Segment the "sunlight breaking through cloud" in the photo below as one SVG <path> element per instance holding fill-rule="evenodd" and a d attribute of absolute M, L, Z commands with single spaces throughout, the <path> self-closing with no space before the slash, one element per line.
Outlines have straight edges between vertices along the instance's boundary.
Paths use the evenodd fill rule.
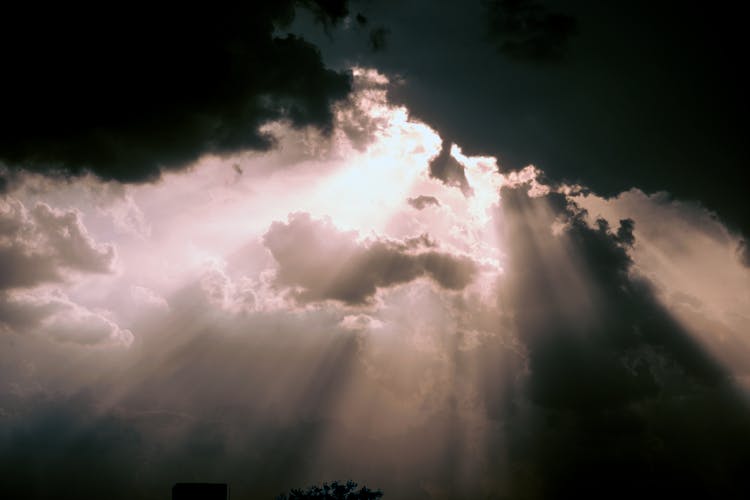
<path fill-rule="evenodd" d="M 331 136 L 276 120 L 261 129 L 277 138 L 277 150 L 202 157 L 186 172 L 166 174 L 158 183 L 119 187 L 86 177 L 60 185 L 30 174 L 0 204 L 0 252 L 9 256 L 0 286 L 1 340 L 21 354 L 2 349 L 0 372 L 9 382 L 0 392 L 0 415 L 11 427 L 26 422 L 41 433 L 49 426 L 46 415 L 63 415 L 54 432 L 73 443 L 93 429 L 101 435 L 103 453 L 124 464 L 123 481 L 146 481 L 145 490 L 167 477 L 232 478 L 241 490 L 273 495 L 288 484 L 311 484 L 321 477 L 359 477 L 409 498 L 560 496 L 568 476 L 611 458 L 609 451 L 625 445 L 613 426 L 627 426 L 634 449 L 670 437 L 663 434 L 661 417 L 713 402 L 716 413 L 705 418 L 730 422 L 717 435 L 717 444 L 746 436 L 726 381 L 747 378 L 748 270 L 732 255 L 738 238 L 698 208 L 631 191 L 607 200 L 576 186 L 545 185 L 543 171 L 533 166 L 502 172 L 497 158 L 465 155 L 459 143 L 447 146 L 452 168 L 461 168 L 469 188 L 431 175 L 431 163 L 446 153 L 441 135 L 389 101 L 390 78 L 372 69 L 352 68 L 353 93 L 334 106 Z M 623 479 L 617 472 L 594 471 L 591 488 Z M 0 432 L 0 457 L 21 454 L 11 438 Z M 710 459 L 690 448 L 699 474 L 707 474 Z M 670 458 L 654 447 L 648 462 L 662 466 Z M 702 424 L 683 420 L 678 425 L 687 433 Z M 546 491 L 535 491 L 538 476 L 547 474 Z M 82 468 L 99 458 L 79 454 Z M 586 447 L 588 437 L 606 444 L 601 448 Z"/>

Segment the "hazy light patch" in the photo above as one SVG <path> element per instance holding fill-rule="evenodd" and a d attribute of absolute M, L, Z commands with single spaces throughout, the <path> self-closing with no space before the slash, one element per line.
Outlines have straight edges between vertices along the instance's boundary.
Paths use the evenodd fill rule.
<path fill-rule="evenodd" d="M 129 193 L 123 196 L 107 207 L 100 208 L 103 214 L 110 216 L 117 230 L 134 236 L 142 240 L 147 240 L 151 235 L 151 227 L 146 220 L 143 212 Z"/>
<path fill-rule="evenodd" d="M 750 328 L 750 270 L 739 261 L 736 250 L 741 238 L 730 233 L 715 217 L 698 205 L 671 200 L 665 193 L 648 195 L 634 188 L 608 200 L 592 195 L 575 197 L 576 202 L 588 210 L 591 218 L 602 217 L 614 224 L 620 219 L 628 217 L 635 221 L 635 244 L 631 252 L 636 271 L 647 277 L 656 285 L 659 298 L 688 331 L 692 332 L 716 357 L 738 374 L 750 372 L 746 359 L 750 358 L 750 340 L 747 336 Z"/>
<path fill-rule="evenodd" d="M 254 291 L 258 287 L 254 281 L 246 277 L 242 277 L 236 281 L 230 278 L 226 271 L 224 262 L 207 262 L 206 268 L 200 279 L 200 286 L 210 304 L 224 311 L 235 313 L 250 313 L 258 309 L 260 305 Z"/>
<path fill-rule="evenodd" d="M 141 286 L 133 285 L 130 290 L 131 296 L 136 304 L 161 310 L 168 311 L 169 309 L 169 305 L 165 298 L 159 295 L 151 289 Z"/>
<path fill-rule="evenodd" d="M 482 225 L 487 224 L 491 218 L 487 211 L 491 208 L 499 203 L 499 192 L 503 180 L 495 157 L 468 157 L 462 154 L 460 146 L 453 144 L 451 148 L 451 155 L 459 161 L 465 168 L 465 174 L 473 193 L 468 199 L 469 207 L 469 214 Z"/>
<path fill-rule="evenodd" d="M 538 199 L 528 194 L 528 198 L 522 195 L 510 210 L 506 209 L 502 220 L 509 244 L 516 246 L 516 258 L 513 263 L 514 267 L 510 272 L 513 281 L 505 286 L 511 302 L 519 299 L 515 294 L 527 285 L 524 268 L 530 261 L 537 268 L 533 272 L 544 279 L 544 297 L 526 298 L 538 302 L 538 307 L 548 313 L 558 316 L 567 323 L 583 327 L 588 322 L 596 321 L 598 313 L 595 309 L 593 300 L 597 292 L 586 272 L 586 264 L 572 247 L 564 226 L 554 228 L 553 224 L 557 219 L 557 214 L 545 199 Z"/>
<path fill-rule="evenodd" d="M 363 96 L 355 101 L 358 111 L 377 125 L 370 133 L 370 143 L 362 153 L 350 147 L 345 167 L 322 182 L 308 210 L 315 215 L 329 215 L 340 227 L 353 228 L 366 232 L 370 230 L 380 231 L 396 209 L 399 209 L 413 185 L 425 171 L 430 159 L 439 153 L 441 141 L 437 133 L 425 125 L 411 120 L 405 107 L 392 107 L 387 103 L 385 90 L 365 90 Z M 355 78 L 371 77 L 380 83 L 388 83 L 386 78 L 372 71 L 355 70 Z M 339 135 L 339 140 L 345 143 L 344 138 Z"/>
<path fill-rule="evenodd" d="M 279 121 L 262 129 L 276 138 L 278 147 L 268 152 L 202 158 L 186 172 L 167 174 L 159 183 L 122 187 L 86 178 L 64 184 L 30 176 L 0 213 L 7 234 L 15 227 L 25 252 L 26 234 L 56 238 L 54 260 L 74 268 L 68 281 L 46 275 L 31 285 L 0 290 L 2 361 L 19 357 L 7 345 L 23 351 L 24 362 L 0 363 L 0 373 L 22 379 L 24 391 L 39 384 L 66 392 L 90 387 L 98 405 L 156 427 L 150 436 L 169 437 L 165 453 L 185 453 L 176 444 L 191 438 L 217 455 L 211 466 L 235 466 L 239 456 L 252 472 L 305 473 L 317 478 L 343 474 L 385 485 L 398 484 L 400 477 L 417 478 L 421 492 L 450 497 L 483 489 L 472 481 L 483 476 L 501 483 L 507 443 L 513 440 L 525 413 L 544 417 L 521 385 L 535 375 L 552 384 L 570 374 L 568 400 L 588 381 L 575 378 L 621 361 L 637 373 L 635 358 L 609 357 L 602 366 L 580 367 L 589 355 L 562 357 L 557 349 L 543 353 L 559 373 L 536 375 L 539 340 L 580 340 L 583 347 L 609 345 L 617 320 L 631 319 L 627 310 L 613 321 L 604 317 L 639 291 L 624 278 L 631 254 L 638 270 L 659 286 L 661 300 L 688 326 L 710 332 L 729 366 L 741 366 L 748 353 L 743 333 L 748 331 L 748 276 L 729 255 L 738 241 L 719 224 L 699 212 L 631 191 L 614 200 L 577 196 L 578 187 L 547 188 L 535 166 L 501 174 L 496 158 L 467 156 L 454 144 L 450 153 L 464 169 L 469 191 L 430 177 L 430 162 L 442 149 L 439 134 L 387 101 L 388 78 L 372 70 L 354 68 L 354 93 L 334 110 L 336 118 L 330 138 L 312 130 L 296 130 Z M 571 196 L 594 216 L 601 213 L 615 229 L 621 217 L 635 218 L 636 243 L 632 249 L 611 230 L 576 226 L 578 213 L 565 207 Z M 207 437 L 198 422 L 217 433 Z"/>
<path fill-rule="evenodd" d="M 264 248 L 244 257 L 257 264 L 241 264 L 245 245 L 265 233 L 273 221 L 285 220 L 291 212 L 306 212 L 317 218 L 328 217 L 338 228 L 356 230 L 364 239 L 393 238 L 404 242 L 424 234 L 441 253 L 466 255 L 480 263 L 479 273 L 469 289 L 486 297 L 501 270 L 503 256 L 489 213 L 497 203 L 501 179 L 494 159 L 464 157 L 456 146 L 454 153 L 464 163 L 475 195 L 469 198 L 429 176 L 429 163 L 441 150 L 441 137 L 426 125 L 410 118 L 407 109 L 391 105 L 387 99 L 388 77 L 369 69 L 353 68 L 355 92 L 335 109 L 335 127 L 329 139 L 312 130 L 294 130 L 282 122 L 265 125 L 264 131 L 277 137 L 277 148 L 265 154 L 250 153 L 224 158 L 206 155 L 186 172 L 165 174 L 160 183 L 125 186 L 85 178 L 62 185 L 34 175 L 16 191 L 29 203 L 42 200 L 78 211 L 97 240 L 105 236 L 116 248 L 121 270 L 117 275 L 88 278 L 70 285 L 66 292 L 81 303 L 111 310 L 120 323 L 131 324 L 139 313 L 133 302 L 144 301 L 152 309 L 164 309 L 157 297 L 169 297 L 191 283 L 201 283 L 212 304 L 225 312 L 244 313 L 280 309 L 291 306 L 284 292 L 273 286 L 274 265 Z M 406 202 L 417 196 L 433 196 L 438 202 L 419 212 Z M 119 290 L 141 290 L 134 295 Z"/>
<path fill-rule="evenodd" d="M 105 197 L 106 186 L 88 178 L 60 186 L 57 192 L 27 189 L 24 202 L 49 200 L 51 209 L 77 209 L 94 241 L 111 241 L 120 261 L 120 274 L 87 277 L 66 286 L 45 332 L 58 343 L 131 347 L 115 374 L 104 359 L 91 361 L 87 382 L 103 388 L 97 399 L 105 407 L 218 421 L 222 429 L 249 440 L 247 428 L 300 428 L 300 421 L 320 425 L 303 437 L 321 475 L 345 465 L 365 471 L 372 460 L 378 460 L 378 474 L 389 477 L 386 457 L 396 456 L 392 472 L 411 468 L 430 477 L 423 487 L 440 492 L 443 467 L 451 466 L 468 485 L 476 470 L 486 466 L 487 448 L 503 434 L 498 421 L 488 415 L 487 387 L 509 376 L 496 366 L 522 365 L 524 354 L 497 297 L 506 257 L 497 228 L 502 178 L 495 159 L 467 157 L 455 146 L 452 153 L 465 168 L 473 196 L 429 176 L 429 162 L 440 152 L 442 141 L 438 133 L 387 101 L 387 77 L 369 70 L 354 69 L 355 93 L 336 110 L 336 124 L 330 137 L 275 122 L 263 129 L 277 137 L 278 148 L 263 154 L 242 154 L 227 158 L 206 156 L 182 174 L 166 174 L 159 183 L 125 187 Z M 274 255 L 264 243 L 264 236 L 303 213 L 314 221 L 326 221 L 321 252 L 295 235 Z M 350 296 L 325 283 L 349 285 L 341 276 L 346 270 L 356 279 L 358 270 L 347 264 L 347 253 L 371 265 L 364 292 Z M 279 281 L 280 273 L 291 265 L 316 278 Z M 362 457 L 351 443 L 374 442 L 370 457 Z M 423 196 L 431 201 L 420 209 L 408 201 Z M 308 263 L 315 252 L 326 269 Z M 283 259 L 281 251 L 294 253 L 293 263 Z M 76 384 L 86 387 L 85 372 Z"/>

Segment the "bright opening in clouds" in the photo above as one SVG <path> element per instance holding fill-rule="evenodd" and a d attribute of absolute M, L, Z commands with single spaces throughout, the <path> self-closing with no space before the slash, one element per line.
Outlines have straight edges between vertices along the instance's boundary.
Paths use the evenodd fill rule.
<path fill-rule="evenodd" d="M 311 10 L 293 23 L 295 1 L 257 9 L 252 40 L 208 30 L 218 40 L 195 57 L 231 85 L 203 78 L 175 97 L 162 87 L 157 101 L 140 102 L 142 88 L 133 89 L 132 113 L 120 105 L 106 112 L 88 108 L 64 135 L 23 118 L 12 140 L 0 139 L 0 451 L 0 495 L 9 498 L 165 498 L 175 482 L 228 482 L 236 498 L 270 498 L 296 487 L 349 479 L 383 490 L 386 498 L 567 498 L 699 495 L 732 499 L 750 449 L 747 398 L 750 391 L 750 270 L 742 225 L 712 197 L 703 205 L 688 185 L 676 194 L 627 181 L 612 192 L 596 175 L 558 175 L 547 164 L 517 164 L 518 152 L 484 154 L 448 116 L 463 104 L 434 97 L 433 109 L 409 92 L 425 84 L 429 58 L 402 72 L 377 8 L 352 17 L 335 2 L 299 2 Z M 484 45 L 514 64 L 561 65 L 579 27 L 574 18 L 531 2 L 484 2 L 492 21 Z M 328 70 L 315 46 L 298 37 L 279 34 L 291 26 L 304 31 L 320 24 L 344 37 L 367 35 L 372 59 L 353 57 L 341 71 Z M 194 74 L 190 60 L 174 60 L 174 80 Z M 539 119 L 530 111 L 517 125 L 531 134 Z M 157 71 L 158 55 L 147 57 L 143 70 Z M 141 130 L 136 115 L 157 120 Z M 394 18 L 393 43 L 399 43 L 398 19 Z M 119 74 L 106 64 L 102 78 Z M 222 99 L 200 93 L 206 85 Z M 478 94 L 491 84 L 476 81 Z"/>

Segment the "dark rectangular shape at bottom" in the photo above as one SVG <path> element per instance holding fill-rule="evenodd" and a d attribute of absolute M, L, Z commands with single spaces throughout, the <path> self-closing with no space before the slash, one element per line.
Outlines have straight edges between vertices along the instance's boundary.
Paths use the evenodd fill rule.
<path fill-rule="evenodd" d="M 229 488 L 227 484 L 217 483 L 176 483 L 172 489 L 172 500 L 229 500 Z"/>

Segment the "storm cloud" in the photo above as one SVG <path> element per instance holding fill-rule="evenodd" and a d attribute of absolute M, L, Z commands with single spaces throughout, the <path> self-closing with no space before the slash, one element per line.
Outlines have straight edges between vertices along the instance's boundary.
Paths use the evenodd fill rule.
<path fill-rule="evenodd" d="M 750 235 L 750 205 L 745 202 L 748 181 L 748 144 L 741 132 L 746 128 L 748 80 L 739 63 L 747 52 L 742 9 L 735 4 L 707 5 L 701 3 L 655 2 L 592 3 L 583 1 L 524 0 L 457 3 L 418 1 L 369 3 L 363 12 L 372 24 L 386 23 L 390 31 L 389 50 L 372 54 L 364 34 L 336 29 L 330 41 L 307 29 L 304 33 L 319 44 L 327 61 L 334 66 L 353 60 L 391 74 L 403 75 L 403 84 L 390 90 L 390 100 L 406 105 L 414 116 L 428 123 L 470 155 L 493 155 L 505 172 L 533 164 L 553 181 L 582 185 L 607 198 L 634 187 L 646 192 L 667 191 L 680 200 L 700 202 L 734 229 Z M 434 174 L 443 179 L 440 167 Z"/>
<path fill-rule="evenodd" d="M 331 103 L 346 96 L 350 89 L 350 75 L 326 69 L 315 46 L 298 37 L 278 32 L 294 18 L 296 6 L 307 6 L 326 27 L 340 21 L 347 14 L 346 1 L 287 0 L 279 2 L 249 1 L 231 7 L 171 8 L 153 6 L 147 9 L 130 6 L 107 12 L 75 6 L 48 6 L 43 9 L 27 7 L 8 11 L 0 45 L 3 77 L 0 89 L 3 117 L 0 126 L 0 159 L 10 176 L 20 170 L 72 177 L 90 172 L 104 180 L 140 182 L 158 179 L 162 171 L 182 168 L 205 154 L 223 154 L 246 150 L 265 150 L 273 147 L 274 137 L 259 130 L 262 125 L 272 120 L 287 120 L 295 127 L 315 126 L 325 131 L 331 129 Z"/>

